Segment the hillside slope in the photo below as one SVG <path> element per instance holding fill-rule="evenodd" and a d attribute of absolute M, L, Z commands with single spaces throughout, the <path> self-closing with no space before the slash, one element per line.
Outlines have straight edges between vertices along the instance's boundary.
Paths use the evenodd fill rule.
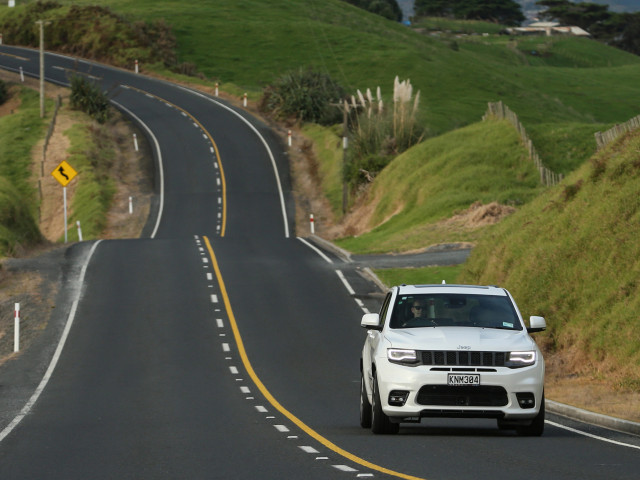
<path fill-rule="evenodd" d="M 528 204 L 489 232 L 477 245 L 463 270 L 460 280 L 471 283 L 498 284 L 509 289 L 518 300 L 524 315 L 539 314 L 547 318 L 548 330 L 543 337 L 549 352 L 554 353 L 564 375 L 588 374 L 597 379 L 610 381 L 614 387 L 624 390 L 637 391 L 640 387 L 640 244 L 640 130 L 625 136 L 595 155 L 562 184 Z"/>
<path fill-rule="evenodd" d="M 502 100 L 519 115 L 536 144 L 550 146 L 548 156 L 557 156 L 556 168 L 566 174 L 593 153 L 593 142 L 590 152 L 575 152 L 563 145 L 589 142 L 594 132 L 637 115 L 640 105 L 636 92 L 637 79 L 640 75 L 640 58 L 589 40 L 572 38 L 510 38 L 506 36 L 458 36 L 442 32 L 427 35 L 352 6 L 341 0 L 202 0 L 195 2 L 140 0 L 106 0 L 101 3 L 132 21 L 166 19 L 177 37 L 178 62 L 190 62 L 211 79 L 220 80 L 223 91 L 229 83 L 256 95 L 266 85 L 290 70 L 310 66 L 327 73 L 353 93 L 358 89 L 381 87 L 384 96 L 390 99 L 394 76 L 411 80 L 415 90 L 421 90 L 421 116 L 429 135 L 435 135 L 476 122 L 484 112 L 487 102 Z M 551 125 L 568 123 L 573 127 L 547 137 Z M 60 0 L 61 4 L 96 4 L 95 0 Z M 567 168 L 562 164 L 568 153 L 575 156 Z M 545 124 L 544 128 L 532 128 L 538 124 Z"/>
<path fill-rule="evenodd" d="M 350 227 L 354 236 L 337 241 L 341 246 L 349 250 L 365 253 L 413 250 L 445 241 L 473 241 L 481 233 L 475 228 L 454 228 L 445 220 L 479 202 L 485 204 L 495 202 L 511 206 L 525 204 L 541 192 L 537 170 L 528 158 L 527 153 L 515 129 L 507 121 L 489 120 L 468 126 L 425 141 L 397 157 L 375 178 L 366 197 L 360 201 L 367 206 L 357 210 L 351 215 L 357 219 L 358 227 Z"/>

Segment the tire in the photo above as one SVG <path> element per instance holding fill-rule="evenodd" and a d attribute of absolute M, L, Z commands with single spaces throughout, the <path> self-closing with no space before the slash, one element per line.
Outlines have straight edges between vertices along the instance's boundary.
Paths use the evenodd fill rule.
<path fill-rule="evenodd" d="M 367 396 L 364 378 L 364 374 L 361 374 L 360 404 L 360 424 L 362 428 L 371 428 L 372 418 L 372 407 L 369 401 Z"/>
<path fill-rule="evenodd" d="M 516 428 L 516 430 L 519 435 L 524 436 L 540 436 L 543 434 L 545 422 L 545 399 L 543 393 L 540 409 L 538 414 L 533 420 L 530 425 Z"/>
<path fill-rule="evenodd" d="M 399 424 L 391 422 L 390 418 L 383 412 L 381 404 L 378 386 L 376 377 L 374 377 L 372 386 L 373 392 L 372 398 L 373 402 L 371 412 L 372 410 L 371 428 L 373 433 L 378 434 L 396 434 L 399 430 Z"/>

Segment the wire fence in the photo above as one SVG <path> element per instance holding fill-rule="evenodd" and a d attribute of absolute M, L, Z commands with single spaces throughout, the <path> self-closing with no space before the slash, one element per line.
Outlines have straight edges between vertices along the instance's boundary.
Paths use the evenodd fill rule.
<path fill-rule="evenodd" d="M 614 141 L 622 135 L 626 133 L 640 128 L 640 115 L 639 115 L 622 124 L 616 125 L 610 129 L 604 132 L 596 132 L 595 137 L 597 145 L 597 149 L 599 150 L 603 148 L 608 144 Z"/>
<path fill-rule="evenodd" d="M 529 158 L 533 161 L 539 172 L 540 178 L 540 182 L 545 186 L 552 186 L 561 182 L 564 177 L 561 173 L 555 173 L 544 165 L 539 156 L 531 140 L 528 136 L 524 127 L 514 112 L 509 109 L 502 101 L 497 102 L 489 102 L 487 111 L 483 117 L 483 122 L 490 117 L 494 117 L 507 120 L 515 127 L 528 151 Z"/>

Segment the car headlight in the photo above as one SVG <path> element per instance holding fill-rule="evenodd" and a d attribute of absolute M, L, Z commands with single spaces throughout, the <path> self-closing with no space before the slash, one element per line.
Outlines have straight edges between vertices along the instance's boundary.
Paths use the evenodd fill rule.
<path fill-rule="evenodd" d="M 504 365 L 511 368 L 516 368 L 528 366 L 535 364 L 536 360 L 536 351 L 524 351 L 522 352 L 509 352 L 507 360 Z"/>
<path fill-rule="evenodd" d="M 414 365 L 418 363 L 418 358 L 416 350 L 408 349 L 403 349 L 391 348 L 387 350 L 388 361 L 395 363 L 406 365 Z"/>

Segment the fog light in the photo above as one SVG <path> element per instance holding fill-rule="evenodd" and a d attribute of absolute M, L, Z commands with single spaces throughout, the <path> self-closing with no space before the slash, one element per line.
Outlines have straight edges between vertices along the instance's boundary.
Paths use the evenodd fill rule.
<path fill-rule="evenodd" d="M 401 391 L 395 390 L 390 392 L 389 397 L 389 402 L 388 402 L 390 406 L 404 406 L 408 397 L 409 393 L 408 391 Z"/>
<path fill-rule="evenodd" d="M 520 408 L 525 409 L 530 409 L 535 407 L 535 398 L 534 394 L 529 392 L 523 393 L 516 393 L 516 395 Z"/>

